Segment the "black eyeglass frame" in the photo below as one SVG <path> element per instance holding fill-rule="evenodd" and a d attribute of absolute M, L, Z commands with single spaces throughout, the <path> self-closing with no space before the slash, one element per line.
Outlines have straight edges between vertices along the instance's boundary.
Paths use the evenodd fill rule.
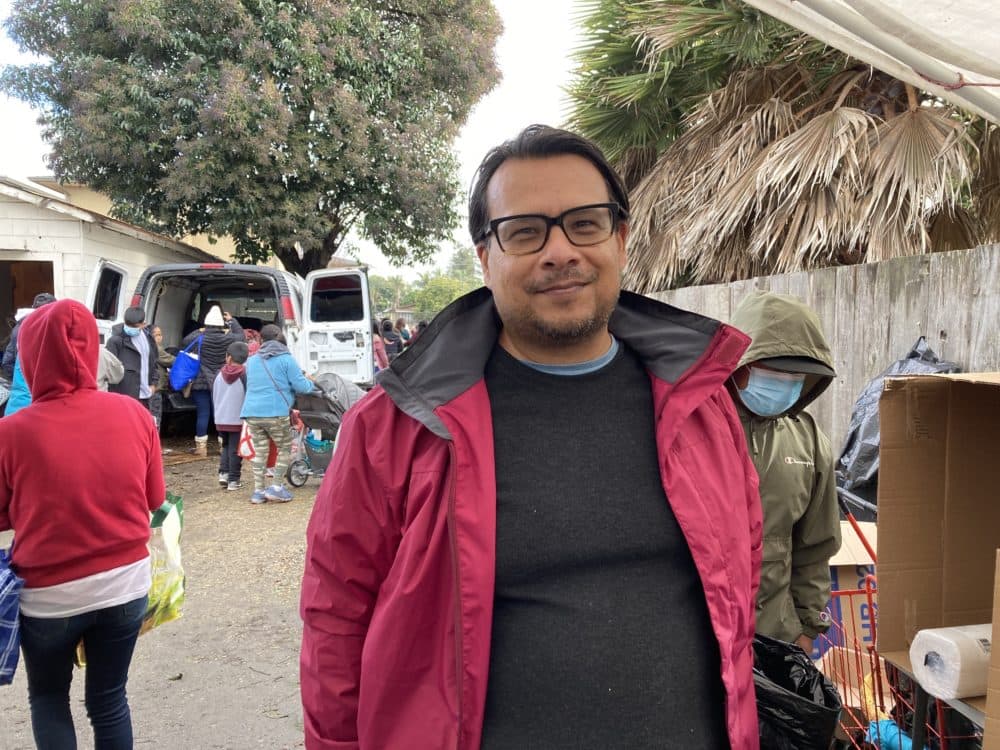
<path fill-rule="evenodd" d="M 528 255 L 540 252 L 547 243 L 553 226 L 559 226 L 570 243 L 578 247 L 586 247 L 596 245 L 609 239 L 617 229 L 620 221 L 629 218 L 629 213 L 618 202 L 606 202 L 578 206 L 568 209 L 554 218 L 543 214 L 522 214 L 500 217 L 489 221 L 487 228 L 482 234 L 479 242 L 485 242 L 491 235 L 497 238 L 497 245 L 503 253 L 507 253 L 503 246 L 497 233 L 498 226 L 505 221 L 530 218 L 544 220 L 546 224 L 545 235 L 538 249 L 530 252 L 514 255 Z M 612 227 L 609 236 L 591 243 L 579 243 L 574 241 L 566 230 L 563 222 L 567 215 L 578 211 L 596 208 L 606 208 L 610 210 L 612 215 Z"/>

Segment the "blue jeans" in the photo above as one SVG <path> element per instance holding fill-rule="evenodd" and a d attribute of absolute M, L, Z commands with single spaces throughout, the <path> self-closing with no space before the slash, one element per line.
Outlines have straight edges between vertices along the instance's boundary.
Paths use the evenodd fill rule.
<path fill-rule="evenodd" d="M 133 739 L 131 717 L 126 694 L 127 676 L 139 630 L 147 605 L 147 596 L 127 603 L 64 618 L 37 618 L 21 615 L 21 644 L 27 676 L 30 709 L 34 739 L 38 750 L 75 750 L 77 743 L 70 706 L 70 688 L 75 650 L 78 642 L 83 639 L 86 654 L 85 683 L 85 705 L 94 733 L 94 750 L 133 750 Z"/>
<path fill-rule="evenodd" d="M 195 436 L 202 437 L 207 435 L 210 419 L 212 412 L 212 394 L 211 390 L 191 390 L 191 397 L 196 407 L 196 427 Z"/>
<path fill-rule="evenodd" d="M 220 454 L 219 474 L 226 474 L 229 482 L 239 482 L 241 478 L 242 463 L 242 459 L 237 453 L 239 442 L 241 432 L 234 432 L 222 431 L 218 433 L 223 442 Z"/>

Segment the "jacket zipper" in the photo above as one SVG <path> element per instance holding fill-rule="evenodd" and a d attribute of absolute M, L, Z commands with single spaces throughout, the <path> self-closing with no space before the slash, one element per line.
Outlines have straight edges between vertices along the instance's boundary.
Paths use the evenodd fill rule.
<path fill-rule="evenodd" d="M 455 487 L 457 470 L 457 459 L 454 443 L 449 442 L 450 468 L 448 506 L 448 521 L 452 563 L 455 606 L 454 612 L 455 622 L 456 676 L 458 715 L 458 729 L 456 737 L 456 750 L 461 750 L 463 725 L 463 696 L 464 698 L 462 659 L 462 618 L 460 592 L 457 536 L 456 499 Z"/>

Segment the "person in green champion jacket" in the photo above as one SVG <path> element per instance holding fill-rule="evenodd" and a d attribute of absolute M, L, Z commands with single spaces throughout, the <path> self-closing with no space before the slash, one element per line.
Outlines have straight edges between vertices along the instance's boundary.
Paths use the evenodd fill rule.
<path fill-rule="evenodd" d="M 756 291 L 744 298 L 733 314 L 731 323 L 753 339 L 729 382 L 747 438 L 751 458 L 758 472 L 764 521 L 761 579 L 757 597 L 756 632 L 800 645 L 807 652 L 811 652 L 814 639 L 831 625 L 825 611 L 831 588 L 829 560 L 839 549 L 841 542 L 833 458 L 829 439 L 804 409 L 827 389 L 836 375 L 830 350 L 816 314 L 795 296 Z"/>

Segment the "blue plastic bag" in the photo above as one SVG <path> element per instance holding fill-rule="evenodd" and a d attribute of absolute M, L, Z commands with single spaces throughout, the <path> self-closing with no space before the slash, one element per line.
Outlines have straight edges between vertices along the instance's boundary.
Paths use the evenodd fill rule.
<path fill-rule="evenodd" d="M 20 641 L 19 620 L 19 601 L 20 591 L 23 586 L 23 580 L 14 573 L 10 566 L 10 555 L 8 550 L 0 549 L 0 685 L 11 684 L 18 662 Z"/>
<path fill-rule="evenodd" d="M 173 364 L 170 368 L 169 381 L 172 388 L 176 391 L 182 391 L 198 374 L 200 367 L 200 355 L 203 336 L 199 336 L 196 340 L 192 341 L 186 348 L 178 353 Z M 191 351 L 197 344 L 197 354 Z"/>
<path fill-rule="evenodd" d="M 865 742 L 873 745 L 881 750 L 912 750 L 912 740 L 903 733 L 893 720 L 872 721 L 865 737 Z M 925 746 L 925 750 L 930 749 Z"/>

